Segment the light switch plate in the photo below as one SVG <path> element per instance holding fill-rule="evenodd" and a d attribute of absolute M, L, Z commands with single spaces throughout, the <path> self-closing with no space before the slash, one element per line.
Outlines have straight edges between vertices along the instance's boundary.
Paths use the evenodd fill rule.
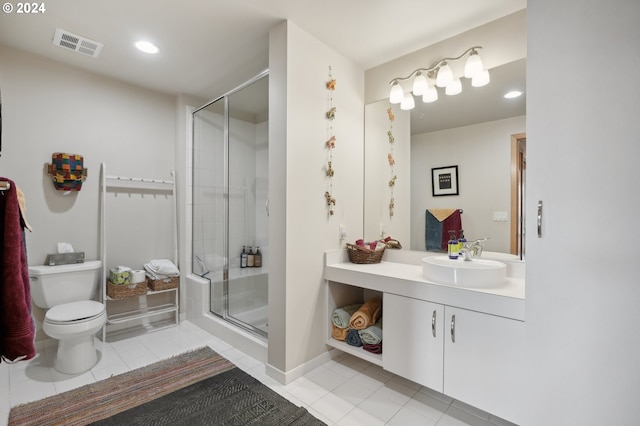
<path fill-rule="evenodd" d="M 503 212 L 497 211 L 499 212 L 493 212 L 493 221 L 500 222 L 507 222 L 508 220 L 508 212 L 501 211 Z"/>

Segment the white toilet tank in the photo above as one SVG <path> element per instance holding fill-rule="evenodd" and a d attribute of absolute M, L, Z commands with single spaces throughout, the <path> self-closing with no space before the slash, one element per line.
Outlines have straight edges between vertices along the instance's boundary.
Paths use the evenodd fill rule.
<path fill-rule="evenodd" d="M 85 300 L 91 300 L 95 298 L 100 287 L 102 261 L 97 260 L 76 264 L 49 266 L 45 265 L 29 266 L 29 271 L 32 301 L 35 305 L 41 308 L 47 309 L 59 304 Z"/>

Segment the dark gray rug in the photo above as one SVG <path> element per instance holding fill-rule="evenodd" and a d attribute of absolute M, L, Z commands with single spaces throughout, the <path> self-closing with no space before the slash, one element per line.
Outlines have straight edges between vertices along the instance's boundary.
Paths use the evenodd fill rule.
<path fill-rule="evenodd" d="M 92 423 L 94 425 L 112 425 L 116 426 L 127 425 L 153 426 L 166 425 L 209 425 L 242 426 L 250 425 L 279 426 L 285 425 L 300 426 L 320 426 L 325 424 L 314 417 L 305 409 L 296 406 L 249 375 L 237 368 L 199 382 L 160 398 L 128 410 L 104 420 Z"/>

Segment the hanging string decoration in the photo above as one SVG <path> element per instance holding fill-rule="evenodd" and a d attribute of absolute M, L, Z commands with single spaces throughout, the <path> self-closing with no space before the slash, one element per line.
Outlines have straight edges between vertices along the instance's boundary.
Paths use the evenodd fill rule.
<path fill-rule="evenodd" d="M 397 177 L 395 173 L 395 165 L 396 163 L 393 154 L 394 153 L 395 139 L 393 135 L 393 123 L 395 119 L 395 115 L 393 113 L 391 103 L 387 111 L 389 123 L 389 129 L 387 133 L 389 144 L 389 152 L 387 156 L 388 161 L 390 168 L 390 179 L 388 184 L 390 192 L 389 211 L 389 216 L 393 218 L 395 205 L 394 192 L 394 188 L 396 183 Z"/>
<path fill-rule="evenodd" d="M 330 216 L 334 214 L 334 208 L 336 201 L 333 195 L 333 178 L 335 172 L 333 166 L 333 152 L 336 146 L 336 137 L 334 133 L 333 124 L 337 110 L 333 104 L 333 93 L 335 90 L 336 84 L 336 80 L 332 78 L 331 70 L 331 66 L 329 66 L 329 77 L 326 85 L 328 96 L 328 109 L 326 113 L 328 138 L 325 143 L 325 146 L 327 150 L 327 157 L 326 174 L 328 181 L 328 188 L 325 192 L 324 196 L 328 207 L 328 212 Z"/>

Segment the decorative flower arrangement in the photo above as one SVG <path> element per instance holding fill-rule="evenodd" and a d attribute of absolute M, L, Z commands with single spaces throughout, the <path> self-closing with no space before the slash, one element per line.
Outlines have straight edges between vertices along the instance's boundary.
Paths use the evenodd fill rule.
<path fill-rule="evenodd" d="M 336 84 L 336 80 L 332 78 L 331 70 L 331 66 L 329 66 L 329 79 L 326 83 L 326 89 L 327 87 L 329 108 L 326 113 L 326 117 L 328 125 L 328 138 L 325 144 L 328 154 L 326 170 L 326 175 L 328 179 L 328 188 L 324 195 L 327 204 L 328 210 L 330 216 L 334 214 L 334 208 L 336 201 L 332 194 L 333 192 L 333 178 L 335 171 L 333 167 L 333 151 L 336 146 L 336 139 L 333 128 L 333 120 L 335 119 L 336 109 L 333 105 L 333 93 L 335 90 Z"/>

